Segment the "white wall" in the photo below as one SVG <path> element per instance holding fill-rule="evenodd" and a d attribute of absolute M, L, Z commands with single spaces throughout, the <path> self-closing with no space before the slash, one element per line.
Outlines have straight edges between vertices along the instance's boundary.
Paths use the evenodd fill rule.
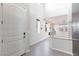
<path fill-rule="evenodd" d="M 63 16 L 60 17 L 57 17 L 57 18 L 56 17 L 52 21 L 54 21 L 55 20 L 56 23 L 55 23 L 56 25 L 54 27 L 56 31 L 56 35 L 54 36 L 54 39 L 52 38 L 51 42 L 52 41 L 52 43 L 50 45 L 50 47 L 59 50 L 66 53 L 65 53 L 72 54 L 72 33 L 71 33 L 72 31 L 71 31 L 72 29 L 71 29 L 71 26 L 69 24 L 67 25 L 68 27 L 67 27 L 68 31 L 59 31 L 59 25 L 58 24 L 61 24 L 61 22 L 63 22 L 64 18 L 66 18 L 65 20 L 67 20 L 67 16 L 64 16 L 64 18 L 62 18 Z M 65 28 L 65 25 L 63 25 L 63 29 Z M 59 22 L 59 23 L 57 23 L 57 22 Z M 56 21 L 58 21 L 56 22 Z M 60 21 L 62 21 L 60 22 Z"/>
<path fill-rule="evenodd" d="M 50 20 L 56 23 L 56 24 L 60 24 L 63 23 L 64 19 L 66 22 L 72 21 L 71 18 L 71 14 L 72 16 L 71 11 L 71 4 L 57 3 L 53 4 L 47 4 L 46 7 L 46 15 L 48 18 L 48 20 Z M 50 47 L 54 49 L 61 50 L 59 51 L 65 52 L 71 54 L 72 54 L 72 40 L 69 40 L 65 37 L 61 39 L 62 38 L 58 39 L 55 39 L 60 37 L 56 36 L 56 38 L 52 39 L 50 43 Z M 62 36 L 65 35 L 66 37 L 66 35 L 61 33 L 60 35 L 60 33 L 56 34 L 60 36 L 61 34 Z M 66 17 L 62 17 L 62 15 L 66 15 Z M 72 33 L 70 33 L 69 36 L 72 36 Z M 51 18 L 52 19 L 49 18 L 50 16 Z M 71 32 L 71 27 L 70 30 Z M 73 38 L 68 38 L 71 39 Z M 70 25 L 69 24 L 69 26 L 70 26 Z"/>
<path fill-rule="evenodd" d="M 45 16 L 45 11 L 44 4 L 40 3 L 22 3 L 24 4 L 21 3 L 19 4 L 17 5 L 19 5 L 27 10 L 27 31 L 28 43 L 25 45 L 31 44 L 29 45 L 35 44 L 35 43 L 44 39 L 48 37 L 49 36 L 46 34 L 49 34 L 44 31 L 45 27 L 44 29 L 45 25 L 45 21 L 44 23 L 43 19 Z M 40 34 L 36 32 L 36 19 L 40 19 L 41 25 L 42 29 L 43 28 L 40 32 Z"/>
<path fill-rule="evenodd" d="M 50 48 L 51 47 L 53 49 L 57 49 L 59 51 L 67 53 L 72 55 L 72 41 L 70 40 L 62 39 L 58 39 L 54 38 L 52 41 Z"/>
<path fill-rule="evenodd" d="M 29 33 L 30 37 L 29 36 L 30 40 L 30 45 L 35 44 L 35 43 L 48 37 L 47 33 L 44 31 L 45 27 L 44 29 L 45 23 L 43 20 L 44 16 L 45 18 L 44 13 L 44 4 L 37 3 L 39 4 L 33 3 L 35 4 L 32 3 L 30 4 L 29 5 L 29 13 L 30 13 L 29 17 L 30 15 L 29 19 L 30 17 L 29 22 L 29 31 L 30 29 Z M 39 32 L 41 33 L 37 33 L 36 30 L 36 19 L 39 19 L 41 23 L 41 27 L 44 28 Z"/>

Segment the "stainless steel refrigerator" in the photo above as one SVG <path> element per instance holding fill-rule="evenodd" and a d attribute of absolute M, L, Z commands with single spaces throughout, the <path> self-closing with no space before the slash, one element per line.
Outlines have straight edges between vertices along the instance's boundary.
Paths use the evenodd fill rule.
<path fill-rule="evenodd" d="M 73 55 L 75 56 L 79 56 L 79 3 L 72 3 L 72 40 L 73 44 L 72 42 L 73 46 Z"/>

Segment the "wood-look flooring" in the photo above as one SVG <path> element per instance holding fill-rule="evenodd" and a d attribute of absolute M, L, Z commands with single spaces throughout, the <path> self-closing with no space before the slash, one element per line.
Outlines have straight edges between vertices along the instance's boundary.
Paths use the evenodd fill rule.
<path fill-rule="evenodd" d="M 54 50 L 53 50 L 49 48 L 49 38 L 48 38 L 43 41 L 39 42 L 39 43 L 34 45 L 30 47 L 31 51 L 30 52 L 23 55 L 24 56 L 69 56 L 71 55 L 67 54 Z"/>

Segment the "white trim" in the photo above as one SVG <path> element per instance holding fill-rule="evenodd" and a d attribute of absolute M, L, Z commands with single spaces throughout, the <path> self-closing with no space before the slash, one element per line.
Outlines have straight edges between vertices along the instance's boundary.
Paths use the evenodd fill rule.
<path fill-rule="evenodd" d="M 23 54 L 24 52 L 25 54 L 25 50 L 22 50 L 14 54 L 10 55 L 11 56 L 19 56 Z"/>
<path fill-rule="evenodd" d="M 24 53 L 26 53 L 30 52 L 30 50 L 28 50 Z"/>
<path fill-rule="evenodd" d="M 30 52 L 30 50 L 24 51 L 26 50 L 22 50 L 12 55 L 9 56 L 21 56 L 22 54 Z"/>
<path fill-rule="evenodd" d="M 54 48 L 49 47 L 53 50 L 56 50 L 64 53 L 69 54 L 72 56 L 73 56 L 73 53 L 71 52 L 65 51 L 60 49 Z"/>
<path fill-rule="evenodd" d="M 45 37 L 36 41 L 31 43 L 30 46 L 34 45 L 44 40 L 50 36 L 46 36 L 48 37 Z"/>

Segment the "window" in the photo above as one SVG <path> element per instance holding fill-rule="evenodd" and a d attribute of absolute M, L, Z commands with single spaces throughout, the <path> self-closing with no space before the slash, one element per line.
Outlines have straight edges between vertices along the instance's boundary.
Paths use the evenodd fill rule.
<path fill-rule="evenodd" d="M 38 19 L 36 19 L 36 30 L 39 34 L 40 32 L 40 20 Z"/>
<path fill-rule="evenodd" d="M 47 32 L 47 23 L 45 23 L 45 32 Z"/>

